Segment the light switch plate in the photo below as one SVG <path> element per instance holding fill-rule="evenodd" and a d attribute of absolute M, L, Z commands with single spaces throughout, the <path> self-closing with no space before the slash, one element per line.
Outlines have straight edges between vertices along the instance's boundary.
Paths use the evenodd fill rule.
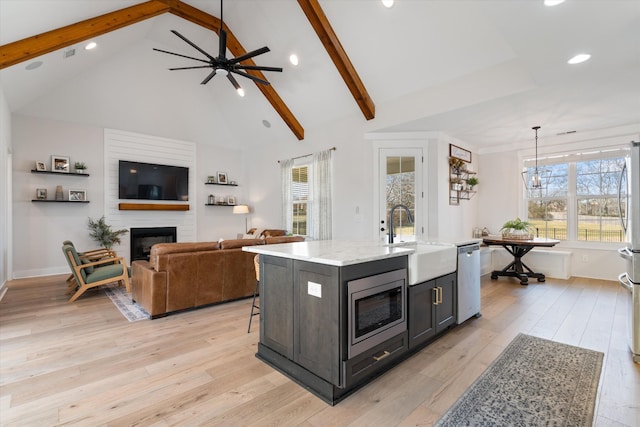
<path fill-rule="evenodd" d="M 322 298 L 322 285 L 314 282 L 308 281 L 308 294 L 315 297 Z"/>

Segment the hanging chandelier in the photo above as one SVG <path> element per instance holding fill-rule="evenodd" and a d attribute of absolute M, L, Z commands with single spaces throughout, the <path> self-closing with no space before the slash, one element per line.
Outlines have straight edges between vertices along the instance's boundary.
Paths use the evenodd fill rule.
<path fill-rule="evenodd" d="M 537 191 L 541 197 L 544 189 L 546 191 L 551 174 L 550 170 L 546 168 L 540 168 L 538 165 L 538 130 L 541 126 L 535 126 L 531 128 L 535 131 L 535 167 L 532 169 L 527 167 L 522 173 L 522 178 L 527 191 L 528 191 L 530 197 L 534 196 Z"/>

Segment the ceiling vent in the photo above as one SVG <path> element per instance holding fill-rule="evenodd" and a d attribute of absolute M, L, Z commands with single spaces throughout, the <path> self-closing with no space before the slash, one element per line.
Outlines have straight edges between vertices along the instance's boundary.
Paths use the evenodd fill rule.
<path fill-rule="evenodd" d="M 63 58 L 66 59 L 71 57 L 75 55 L 76 53 L 76 52 L 75 48 L 71 48 L 64 51 Z"/>

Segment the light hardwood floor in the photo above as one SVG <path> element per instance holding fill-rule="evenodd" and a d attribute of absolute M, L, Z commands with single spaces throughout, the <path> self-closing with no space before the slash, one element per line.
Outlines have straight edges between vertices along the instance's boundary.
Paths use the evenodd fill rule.
<path fill-rule="evenodd" d="M 199 425 L 406 426 L 431 426 L 520 332 L 605 352 L 605 357 L 596 406 L 595 426 L 640 426 L 640 365 L 632 363 L 625 336 L 628 295 L 614 282 L 575 278 L 567 281 L 550 279 L 544 284 L 533 283 L 526 287 L 506 277 L 493 282 L 485 275 L 482 282 L 482 317 L 464 323 L 332 408 L 313 395 L 254 357 L 259 336 L 257 323 L 250 334 L 246 333 L 251 300 L 244 300 L 147 321 L 128 323 L 101 290 L 89 291 L 73 304 L 67 303 L 65 275 L 11 281 L 0 305 L 0 424 L 4 426 L 103 425 L 123 426 L 140 425 Z"/>

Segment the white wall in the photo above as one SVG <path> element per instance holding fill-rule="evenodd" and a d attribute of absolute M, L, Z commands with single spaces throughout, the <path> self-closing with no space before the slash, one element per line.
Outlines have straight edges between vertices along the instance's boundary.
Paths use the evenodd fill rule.
<path fill-rule="evenodd" d="M 88 237 L 87 221 L 89 217 L 96 219 L 114 210 L 116 201 L 105 197 L 104 144 L 104 128 L 24 116 L 13 114 L 12 134 L 15 148 L 13 152 L 13 198 L 11 202 L 13 220 L 13 278 L 38 276 L 64 273 L 69 270 L 60 250 L 63 240 L 72 240 L 80 250 L 94 248 L 97 244 Z M 231 238 L 244 231 L 244 216 L 232 215 L 232 207 L 205 207 L 204 203 L 209 193 L 213 191 L 218 195 L 234 195 L 240 203 L 246 202 L 249 187 L 243 166 L 242 151 L 200 144 L 196 147 L 195 164 L 191 175 L 193 190 L 190 215 L 196 216 L 196 235 L 189 233 L 180 240 L 216 240 L 220 238 Z M 89 177 L 78 177 L 66 175 L 32 174 L 36 161 L 45 161 L 49 170 L 51 155 L 70 156 L 71 163 L 84 160 L 89 167 Z M 37 188 L 47 188 L 49 199 L 54 197 L 56 185 L 62 185 L 65 194 L 71 189 L 87 189 L 88 204 L 50 203 L 32 203 Z M 204 186 L 206 177 L 218 171 L 228 172 L 229 179 L 238 181 L 239 187 Z M 135 222 L 139 226 L 154 226 L 154 219 L 165 213 L 149 211 L 145 214 L 148 219 Z M 115 250 L 124 255 L 128 255 L 128 237 Z M 114 228 L 128 228 L 130 224 L 123 227 L 114 223 Z M 1 244 L 6 245 L 7 241 L 3 236 Z"/>
<path fill-rule="evenodd" d="M 9 278 L 10 262 L 10 256 L 9 245 L 11 240 L 10 236 L 11 212 L 10 187 L 12 170 L 11 172 L 9 165 L 9 161 L 11 154 L 11 115 L 1 85 L 0 88 L 0 193 L 0 299 L 6 290 L 6 282 Z"/>
<path fill-rule="evenodd" d="M 533 147 L 510 147 L 506 144 L 499 152 L 481 153 L 480 162 L 482 188 L 492 190 L 479 193 L 480 201 L 478 213 L 478 222 L 482 227 L 486 226 L 493 233 L 498 234 L 503 223 L 516 217 L 526 218 L 526 207 L 522 198 L 522 181 L 520 173 L 521 157 L 533 154 Z M 570 275 L 608 280 L 617 280 L 617 276 L 626 268 L 624 261 L 616 252 L 621 243 L 577 242 L 561 242 L 549 251 L 571 251 L 570 264 Z M 540 141 L 539 156 L 577 150 L 597 150 L 626 144 L 638 135 L 638 125 L 608 130 L 606 132 L 587 132 L 561 137 L 549 137 Z M 495 251 L 505 251 L 500 248 Z"/>

